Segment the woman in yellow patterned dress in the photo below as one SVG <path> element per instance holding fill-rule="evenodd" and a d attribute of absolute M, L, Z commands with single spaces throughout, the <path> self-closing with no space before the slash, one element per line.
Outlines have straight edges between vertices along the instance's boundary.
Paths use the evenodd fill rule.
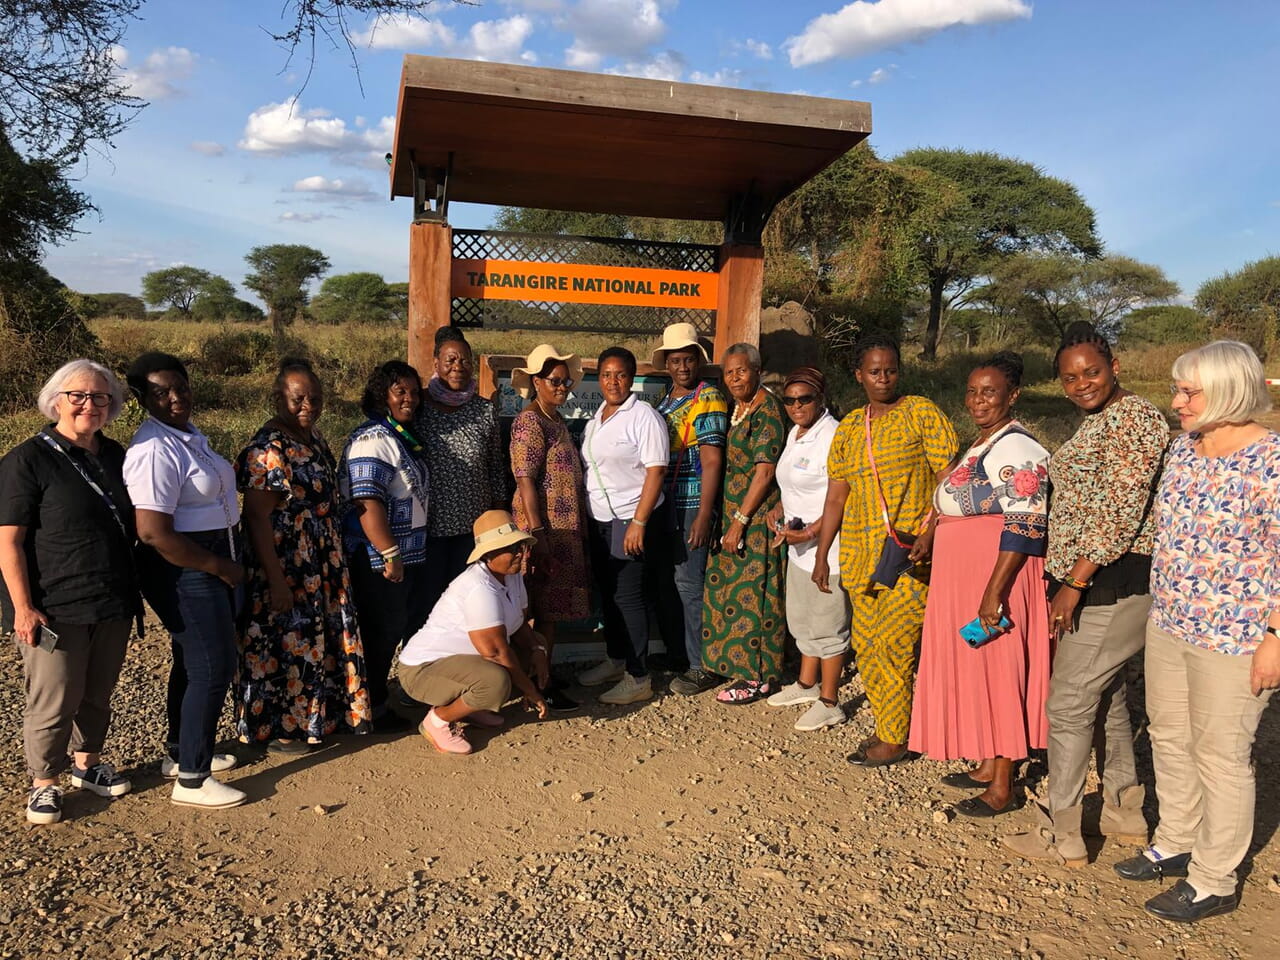
<path fill-rule="evenodd" d="M 852 603 L 851 641 L 875 721 L 875 730 L 848 759 L 855 764 L 872 767 L 894 764 L 906 755 L 911 712 L 914 676 L 927 592 L 928 520 L 936 476 L 957 454 L 957 436 L 947 416 L 929 399 L 898 394 L 900 350 L 891 338 L 873 335 L 861 339 L 855 349 L 855 375 L 869 402 L 845 417 L 835 435 L 828 458 L 828 491 L 813 573 L 814 583 L 826 593 L 830 590 L 827 554 L 836 536 L 840 536 L 840 577 Z M 890 530 L 916 561 L 889 586 L 892 575 L 871 582 Z"/>

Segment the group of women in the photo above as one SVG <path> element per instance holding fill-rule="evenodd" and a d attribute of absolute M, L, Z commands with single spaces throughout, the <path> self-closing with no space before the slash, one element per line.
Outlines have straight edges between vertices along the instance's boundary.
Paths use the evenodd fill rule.
<path fill-rule="evenodd" d="M 1084 414 L 1075 435 L 1051 456 L 1015 417 L 1024 374 L 1019 356 L 1001 352 L 975 367 L 966 384 L 967 444 L 932 400 L 900 393 L 900 349 L 886 337 L 859 342 L 853 370 L 867 402 L 838 422 L 822 371 L 802 366 L 769 391 L 756 347 L 736 343 L 721 357 L 721 388 L 702 377 L 708 357 L 692 326 L 673 323 L 652 358 L 672 384 L 655 409 L 633 393 L 638 361 L 627 349 L 608 348 L 596 361 L 602 400 L 578 447 L 560 410 L 583 375 L 580 359 L 543 343 L 512 376 L 526 400 L 504 449 L 493 404 L 477 395 L 470 347 L 456 329 L 439 331 L 431 379 L 395 360 L 372 372 L 361 403 L 366 417 L 336 459 L 316 426 L 324 406 L 323 386 L 307 361 L 284 360 L 274 385 L 275 413 L 231 464 L 217 455 L 194 423 L 190 377 L 177 357 L 146 353 L 128 369 L 127 383 L 148 414 L 126 451 L 100 431 L 124 404 L 124 387 L 100 364 L 73 360 L 50 378 L 37 403 L 52 423 L 0 460 L 0 559 L 6 619 L 24 659 L 28 692 L 23 735 L 32 782 L 26 817 L 39 824 L 61 818 L 60 774 L 104 797 L 125 794 L 131 785 L 101 756 L 116 678 L 143 594 L 173 638 L 164 775 L 174 777 L 173 802 L 198 807 L 233 807 L 247 797 L 212 775 L 236 763 L 213 747 L 227 688 L 234 686 L 239 738 L 293 755 L 333 735 L 396 726 L 387 681 L 397 650 L 404 693 L 430 707 L 419 731 L 442 753 L 470 753 L 466 725 L 498 726 L 513 686 L 539 714 L 577 706 L 549 676 L 557 624 L 589 618 L 594 579 L 608 657 L 577 677 L 606 703 L 633 704 L 653 697 L 648 634 L 653 613 L 676 694 L 714 689 L 724 705 L 805 706 L 795 727 L 810 731 L 844 722 L 837 692 L 851 646 L 875 723 L 849 759 L 862 767 L 889 767 L 913 753 L 973 764 L 942 782 L 970 793 L 956 811 L 987 819 L 1022 807 L 1018 762 L 1047 747 L 1050 783 L 1034 829 L 1004 838 L 1018 855 L 1084 865 L 1082 802 L 1096 725 L 1103 726 L 1101 833 L 1144 847 L 1115 869 L 1129 880 L 1180 879 L 1146 905 L 1157 916 L 1188 921 L 1235 908 L 1235 872 L 1252 838 L 1254 785 L 1250 754 L 1260 716 L 1280 678 L 1280 438 L 1255 420 L 1271 406 L 1260 363 L 1247 345 L 1221 341 L 1183 355 L 1173 369 L 1173 406 L 1185 431 L 1172 442 L 1161 411 L 1124 388 L 1108 342 L 1086 324 L 1070 328 L 1053 362 L 1066 395 Z M 1162 820 L 1150 844 L 1134 758 L 1126 663 L 1145 648 L 1147 707 Z M 786 634 L 801 653 L 797 680 L 781 686 Z"/>

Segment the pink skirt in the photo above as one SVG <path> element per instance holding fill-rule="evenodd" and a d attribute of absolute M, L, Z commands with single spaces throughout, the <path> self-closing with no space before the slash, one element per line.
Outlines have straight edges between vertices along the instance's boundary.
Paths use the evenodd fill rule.
<path fill-rule="evenodd" d="M 998 553 L 1004 519 L 997 514 L 962 518 L 941 517 L 937 527 L 908 748 L 937 760 L 1002 758 L 1025 759 L 1029 750 L 1046 747 L 1048 726 L 1045 710 L 1052 655 L 1042 558 L 1027 556 L 1008 591 L 1004 614 L 1014 623 L 1010 630 L 974 650 L 959 637 L 959 628 L 975 618 Z"/>

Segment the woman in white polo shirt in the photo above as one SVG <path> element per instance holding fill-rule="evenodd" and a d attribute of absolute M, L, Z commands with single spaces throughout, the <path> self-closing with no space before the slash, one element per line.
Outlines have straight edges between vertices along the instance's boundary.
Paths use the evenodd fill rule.
<path fill-rule="evenodd" d="M 213 753 L 218 723 L 237 664 L 235 592 L 246 582 L 238 536 L 240 513 L 233 465 L 212 450 L 207 439 L 190 420 L 194 400 L 185 367 L 177 357 L 158 352 L 141 355 L 127 371 L 128 383 L 149 415 L 136 432 L 125 456 L 124 477 L 135 511 L 138 536 L 144 545 L 139 564 L 144 595 L 172 637 L 173 663 L 168 685 L 168 736 L 161 774 L 177 778 L 171 799 L 175 804 L 208 808 L 233 807 L 246 801 L 246 794 L 214 779 L 211 773 L 235 767 L 235 757 Z"/>
<path fill-rule="evenodd" d="M 651 699 L 652 687 L 645 661 L 649 642 L 645 582 L 646 560 L 656 564 L 663 531 L 656 530 L 655 513 L 663 501 L 662 487 L 669 456 L 669 438 L 665 419 L 654 408 L 631 393 L 637 366 L 635 356 L 627 348 L 611 347 L 599 354 L 596 371 L 604 401 L 586 427 L 582 448 L 589 514 L 589 544 L 592 570 L 601 601 L 608 659 L 578 675 L 578 681 L 585 686 L 617 682 L 598 698 L 606 704 L 627 704 Z"/>
<path fill-rule="evenodd" d="M 850 603 L 841 584 L 833 583 L 831 593 L 821 593 L 811 579 L 827 490 L 827 458 L 839 423 L 826 408 L 826 376 L 814 367 L 801 367 L 792 372 L 784 382 L 781 401 L 793 425 L 777 465 L 776 478 L 781 494 L 781 502 L 766 518 L 775 535 L 773 547 L 788 546 L 785 604 L 787 626 L 801 654 L 800 678 L 766 699 L 771 706 L 810 705 L 794 725 L 796 730 L 811 731 L 843 722 L 846 717 L 838 705 L 838 688 L 844 661 L 850 645 Z M 830 547 L 828 560 L 832 568 L 838 568 L 839 536 Z"/>
<path fill-rule="evenodd" d="M 504 721 L 499 711 L 515 685 L 542 719 L 548 709 L 540 690 L 548 680 L 548 650 L 544 639 L 528 625 L 528 597 L 522 576 L 534 536 L 518 529 L 508 511 L 494 510 L 483 513 L 473 525 L 474 545 L 463 573 L 454 579 L 434 607 L 425 625 L 407 642 L 400 654 L 399 680 L 404 691 L 419 702 L 433 705 L 418 729 L 441 753 L 468 754 L 473 751 L 460 726 L 463 721 L 487 727 L 501 726 Z M 526 655 L 534 680 L 520 663 L 515 647 Z"/>

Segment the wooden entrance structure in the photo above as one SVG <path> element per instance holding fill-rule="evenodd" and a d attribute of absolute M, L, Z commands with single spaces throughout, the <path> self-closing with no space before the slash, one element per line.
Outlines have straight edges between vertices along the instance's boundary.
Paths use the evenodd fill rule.
<path fill-rule="evenodd" d="M 723 242 L 714 253 L 714 284 L 684 283 L 684 292 L 694 287 L 702 307 L 714 302 L 713 335 L 717 356 L 734 341 L 758 343 L 763 272 L 762 232 L 776 204 L 871 133 L 871 111 L 867 103 L 408 54 L 403 61 L 390 174 L 391 197 L 413 197 L 409 250 L 408 359 L 419 370 L 429 369 L 435 330 L 453 322 L 456 304 L 476 295 L 475 278 L 486 279 L 483 268 L 455 271 L 455 236 L 447 218 L 451 200 L 547 209 L 722 222 Z M 604 284 L 604 298 L 634 296 L 637 272 L 625 294 L 622 280 L 567 276 L 560 287 L 542 278 L 560 271 L 536 271 L 540 300 L 585 283 Z M 678 276 L 650 282 L 659 312 L 662 290 L 682 291 Z M 505 283 L 529 283 L 507 271 Z"/>

